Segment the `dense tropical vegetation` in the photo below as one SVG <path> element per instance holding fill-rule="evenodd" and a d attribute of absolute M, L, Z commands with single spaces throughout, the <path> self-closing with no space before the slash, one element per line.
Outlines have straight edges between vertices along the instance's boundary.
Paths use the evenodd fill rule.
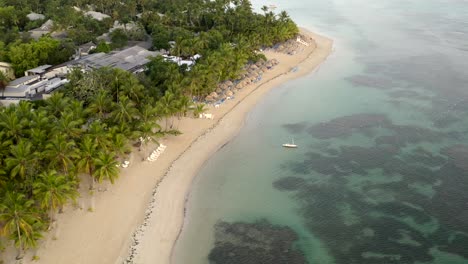
<path fill-rule="evenodd" d="M 114 69 L 104 68 L 87 73 L 77 70 L 70 74 L 67 86 L 44 101 L 23 101 L 16 105 L 0 108 L 0 221 L 1 235 L 14 241 L 18 249 L 18 257 L 27 249 L 35 246 L 37 240 L 63 206 L 77 198 L 79 185 L 83 174 L 91 178 L 90 188 L 94 188 L 94 182 L 108 181 L 113 182 L 118 178 L 119 169 L 116 165 L 129 154 L 131 145 L 137 143 L 139 138 L 150 138 L 155 141 L 166 133 L 177 134 L 172 122 L 173 118 L 203 112 L 203 105 L 193 105 L 193 98 L 200 99 L 214 90 L 218 83 L 228 79 L 235 80 L 248 62 L 255 61 L 263 57 L 256 50 L 291 38 L 298 33 L 298 29 L 285 12 L 275 14 L 264 8 L 264 14 L 253 13 L 249 0 L 140 0 L 136 1 L 82 0 L 0 0 L 0 61 L 11 62 L 18 78 L 26 69 L 43 64 L 57 64 L 69 59 L 76 45 L 92 40 L 98 43 L 96 37 L 107 31 L 116 20 L 125 23 L 133 22 L 152 41 L 154 50 L 167 49 L 172 55 L 189 58 L 199 53 L 201 57 L 190 70 L 158 57 L 152 59 L 145 72 L 137 75 Z M 55 31 L 66 31 L 67 38 L 56 39 L 48 35 L 33 41 L 26 32 L 48 19 L 53 19 Z M 134 37 L 131 32 L 124 29 L 112 34 L 112 45 L 100 41 L 98 48 L 106 51 L 123 46 Z M 111 16 L 100 22 L 82 14 L 74 6 L 84 10 L 92 9 Z M 29 21 L 25 16 L 32 11 L 46 15 L 43 21 Z M 0 74 L 0 85 L 4 85 L 6 78 Z"/>

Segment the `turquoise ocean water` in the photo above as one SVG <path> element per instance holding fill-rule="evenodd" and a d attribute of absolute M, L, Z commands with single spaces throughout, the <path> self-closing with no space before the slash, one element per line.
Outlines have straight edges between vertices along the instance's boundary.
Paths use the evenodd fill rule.
<path fill-rule="evenodd" d="M 245 126 L 235 138 L 206 163 L 195 180 L 187 204 L 187 216 L 185 226 L 174 251 L 173 260 L 175 264 L 285 263 L 352 264 L 422 263 L 460 264 L 468 262 L 468 2 L 460 0 L 314 0 L 278 0 L 270 2 L 253 1 L 254 8 L 275 3 L 279 10 L 286 10 L 298 24 L 333 38 L 335 42 L 335 51 L 316 73 L 284 84 L 271 91 L 247 117 Z M 300 148 L 292 150 L 282 148 L 281 144 L 290 141 L 292 136 Z"/>

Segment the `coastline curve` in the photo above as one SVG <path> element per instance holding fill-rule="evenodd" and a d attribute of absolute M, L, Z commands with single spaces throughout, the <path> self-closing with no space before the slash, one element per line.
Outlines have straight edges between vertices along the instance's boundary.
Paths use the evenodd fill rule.
<path fill-rule="evenodd" d="M 279 54 L 272 51 L 266 51 L 267 59 L 277 58 L 282 68 L 264 81 L 252 88 L 245 88 L 247 93 L 243 94 L 232 106 L 224 106 L 230 108 L 199 136 L 193 140 L 191 144 L 173 160 L 164 175 L 153 190 L 151 200 L 146 209 L 144 220 L 133 236 L 137 242 L 130 250 L 131 262 L 128 254 L 122 263 L 171 263 L 175 245 L 183 229 L 186 213 L 186 205 L 190 188 L 196 175 L 206 161 L 220 149 L 220 147 L 232 140 L 238 133 L 243 126 L 246 114 L 255 106 L 256 102 L 271 89 L 282 83 L 298 78 L 318 70 L 320 65 L 333 52 L 333 43 L 330 39 L 301 28 L 301 34 L 309 36 L 314 40 L 315 46 L 305 50 L 305 54 L 301 53 L 294 55 Z M 296 71 L 290 69 L 300 66 L 300 70 Z"/>

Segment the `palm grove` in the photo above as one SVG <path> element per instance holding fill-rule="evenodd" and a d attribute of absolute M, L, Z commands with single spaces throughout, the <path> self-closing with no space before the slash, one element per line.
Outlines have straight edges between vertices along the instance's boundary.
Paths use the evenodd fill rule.
<path fill-rule="evenodd" d="M 248 0 L 231 1 L 227 0 L 140 0 L 136 1 L 82 0 L 0 0 L 0 31 L 6 33 L 0 35 L 0 61 L 10 61 L 18 77 L 27 67 L 34 67 L 45 63 L 56 64 L 68 60 L 75 46 L 91 40 L 108 30 L 114 21 L 135 22 L 144 34 L 152 39 L 153 49 L 168 49 L 174 56 L 189 57 L 199 53 L 201 57 L 190 70 L 158 57 L 152 59 L 145 72 L 137 75 L 114 69 L 104 68 L 86 73 L 76 70 L 69 75 L 70 84 L 44 101 L 22 102 L 17 105 L 0 108 L 0 217 L 1 236 L 14 241 L 20 258 L 25 249 L 35 246 L 42 233 L 65 204 L 76 199 L 79 194 L 77 189 L 84 174 L 91 179 L 89 188 L 94 188 L 94 182 L 115 181 L 119 175 L 118 161 L 130 152 L 130 146 L 138 142 L 139 137 L 155 140 L 167 133 L 178 134 L 172 123 L 175 118 L 202 111 L 203 105 L 193 106 L 193 98 L 200 99 L 214 90 L 218 83 L 227 80 L 235 80 L 241 73 L 246 64 L 260 59 L 264 56 L 255 52 L 259 49 L 292 38 L 298 33 L 297 27 L 285 12 L 274 14 L 265 8 L 263 14 L 254 13 Z M 23 32 L 38 25 L 24 17 L 32 11 L 43 14 L 55 22 L 54 27 L 67 33 L 68 38 L 57 40 L 46 35 L 38 40 L 32 40 Z M 111 44 L 99 43 L 98 51 L 108 51 L 120 47 L 135 37 L 135 33 L 121 30 Z M 92 20 L 76 10 L 74 6 L 84 9 L 91 7 L 95 10 L 108 14 L 111 18 L 101 21 Z M 4 84 L 6 79 L 3 75 L 0 84 Z M 176 41 L 172 47 L 169 41 Z"/>

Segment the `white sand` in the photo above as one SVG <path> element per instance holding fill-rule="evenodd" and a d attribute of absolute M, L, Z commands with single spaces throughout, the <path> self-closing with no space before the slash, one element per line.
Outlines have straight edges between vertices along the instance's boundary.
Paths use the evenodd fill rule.
<path fill-rule="evenodd" d="M 243 124 L 245 116 L 266 92 L 282 83 L 309 73 L 325 60 L 332 50 L 332 40 L 301 29 L 303 33 L 313 37 L 317 45 L 303 46 L 304 50 L 294 56 L 268 51 L 264 54 L 270 59 L 276 58 L 280 63 L 272 70 L 265 72 L 261 81 L 246 87 L 236 94 L 234 100 L 227 101 L 219 108 L 211 108 L 206 112 L 214 114 L 214 120 L 186 118 L 173 122 L 183 134 L 176 137 L 170 136 L 160 141 L 168 147 L 156 162 L 141 161 L 144 153 L 136 151 L 132 154 L 130 167 L 123 169 L 119 180 L 112 187 L 105 183 L 100 187 L 106 191 L 97 191 L 91 196 L 86 190 L 86 183 L 83 183 L 82 196 L 79 201 L 80 208 L 69 207 L 57 220 L 58 227 L 46 234 L 38 249 L 30 252 L 24 258 L 23 263 L 63 264 L 121 264 L 131 254 L 130 247 L 136 243 L 132 237 L 135 231 L 145 224 L 138 234 L 138 244 L 133 252 L 134 259 L 132 263 L 145 264 L 169 264 L 172 250 L 183 224 L 185 200 L 194 176 L 205 161 L 211 157 L 219 148 L 237 134 Z M 14 252 L 8 252 L 4 258 L 5 263 L 14 263 Z M 31 262 L 32 255 L 38 255 L 40 260 Z M 294 66 L 299 66 L 297 72 L 290 72 Z M 93 212 L 87 211 L 92 206 Z"/>

